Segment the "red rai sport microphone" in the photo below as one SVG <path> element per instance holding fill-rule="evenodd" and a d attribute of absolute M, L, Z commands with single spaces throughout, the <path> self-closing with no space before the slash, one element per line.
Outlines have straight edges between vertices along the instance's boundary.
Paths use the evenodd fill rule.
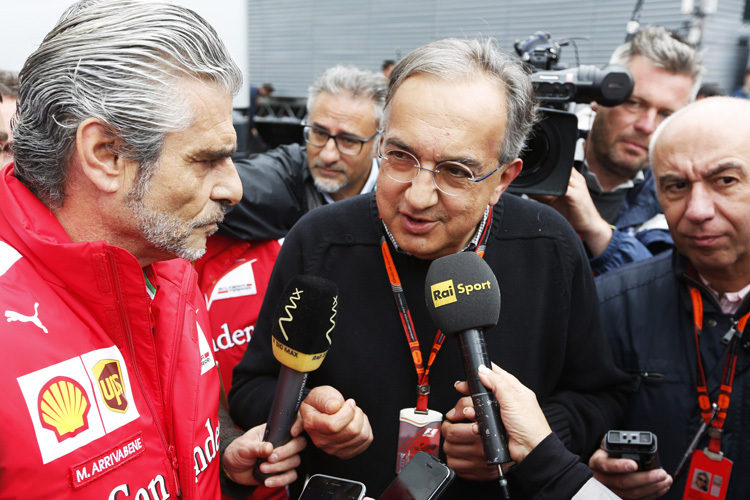
<path fill-rule="evenodd" d="M 298 412 L 303 396 L 308 373 L 317 369 L 323 361 L 331 344 L 331 334 L 334 328 L 337 310 L 338 288 L 336 284 L 328 280 L 314 276 L 298 275 L 288 284 L 276 309 L 271 331 L 273 355 L 281 364 L 276 390 L 265 431 L 264 440 L 272 443 L 275 448 L 289 442 L 292 438 L 290 431 Z M 257 463 L 253 475 L 260 482 L 271 475 L 260 472 L 259 465 L 262 460 Z"/>

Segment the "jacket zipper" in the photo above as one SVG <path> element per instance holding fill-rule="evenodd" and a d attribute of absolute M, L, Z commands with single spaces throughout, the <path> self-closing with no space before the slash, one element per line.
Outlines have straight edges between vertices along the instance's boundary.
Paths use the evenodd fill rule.
<path fill-rule="evenodd" d="M 172 361 L 178 359 L 177 355 L 179 351 L 183 335 L 185 315 L 180 313 L 180 323 L 177 327 L 173 349 Z M 181 497 L 181 492 L 179 480 L 179 464 L 175 447 L 170 445 L 169 450 L 172 461 L 173 472 L 178 494 L 178 498 Z M 168 381 L 169 385 L 167 388 L 168 392 L 168 401 L 171 403 L 174 399 L 174 388 L 178 365 L 176 361 L 171 364 Z M 167 420 L 171 424 L 170 431 L 170 442 L 174 444 L 175 440 L 174 434 L 175 430 L 173 411 L 173 406 L 170 404 L 165 407 L 165 411 Z M 177 311 L 182 311 L 185 309 L 186 293 L 181 293 L 179 299 Z M 195 286 L 192 282 L 191 285 Z"/>
<path fill-rule="evenodd" d="M 178 462 L 175 447 L 168 439 L 155 409 L 146 389 L 137 361 L 130 324 L 122 295 L 121 285 L 117 268 L 114 256 L 109 253 L 107 253 L 116 292 L 117 305 L 123 328 L 125 329 L 129 352 L 131 357 L 135 375 L 153 419 L 164 449 L 170 461 L 172 467 L 173 477 L 177 498 L 182 498 L 181 489 L 179 481 L 178 466 Z M 171 401 L 166 401 L 165 408 L 169 408 Z"/>

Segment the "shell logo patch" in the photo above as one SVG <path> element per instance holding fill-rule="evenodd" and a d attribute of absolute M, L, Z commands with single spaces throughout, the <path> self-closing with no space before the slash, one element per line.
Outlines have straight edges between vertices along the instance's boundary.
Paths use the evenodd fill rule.
<path fill-rule="evenodd" d="M 38 408 L 42 427 L 53 431 L 59 442 L 77 435 L 88 428 L 87 416 L 91 406 L 84 390 L 78 382 L 67 377 L 56 377 L 43 386 L 38 399 Z"/>

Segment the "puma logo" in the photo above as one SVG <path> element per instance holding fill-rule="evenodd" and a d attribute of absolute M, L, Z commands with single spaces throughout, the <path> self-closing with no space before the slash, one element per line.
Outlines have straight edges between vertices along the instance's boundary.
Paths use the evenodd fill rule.
<path fill-rule="evenodd" d="M 46 333 L 48 333 L 48 331 L 38 318 L 38 308 L 39 304 L 37 301 L 34 306 L 35 312 L 34 316 L 26 316 L 14 311 L 6 310 L 5 315 L 7 319 L 7 322 L 17 321 L 24 322 L 31 322 L 42 330 Z"/>

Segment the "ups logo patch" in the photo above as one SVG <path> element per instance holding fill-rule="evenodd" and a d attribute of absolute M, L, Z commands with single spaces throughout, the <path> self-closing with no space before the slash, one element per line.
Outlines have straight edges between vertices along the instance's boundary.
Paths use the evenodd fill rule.
<path fill-rule="evenodd" d="M 123 413 L 127 411 L 128 405 L 128 401 L 125 394 L 125 384 L 120 366 L 119 361 L 110 359 L 106 359 L 100 361 L 94 365 L 93 370 L 95 379 L 98 383 L 98 388 L 106 406 L 113 411 Z"/>

